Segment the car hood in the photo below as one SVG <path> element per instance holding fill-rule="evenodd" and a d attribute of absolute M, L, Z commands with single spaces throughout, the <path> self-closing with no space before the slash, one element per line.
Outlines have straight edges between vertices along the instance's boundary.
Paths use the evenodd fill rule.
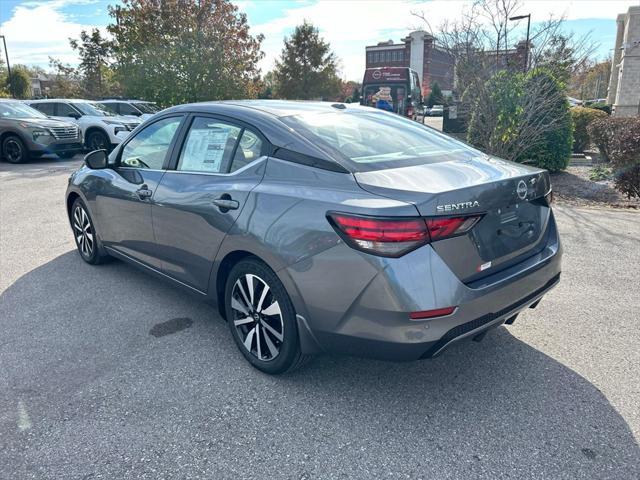
<path fill-rule="evenodd" d="M 52 127 L 72 127 L 73 124 L 53 119 L 47 118 L 42 118 L 34 117 L 32 118 L 10 119 L 18 123 L 27 124 L 31 126 L 51 128 Z"/>

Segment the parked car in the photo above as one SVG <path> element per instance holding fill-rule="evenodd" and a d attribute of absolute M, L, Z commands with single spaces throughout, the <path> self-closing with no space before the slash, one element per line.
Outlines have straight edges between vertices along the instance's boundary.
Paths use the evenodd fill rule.
<path fill-rule="evenodd" d="M 560 280 L 561 249 L 551 204 L 551 189 L 548 171 L 494 158 L 421 124 L 384 111 L 354 105 L 258 100 L 183 105 L 169 108 L 146 122 L 108 156 L 103 150 L 88 154 L 82 167 L 71 176 L 65 201 L 79 254 L 86 263 L 98 264 L 110 256 L 122 259 L 218 305 L 242 354 L 255 367 L 272 375 L 297 367 L 310 355 L 328 351 L 396 360 L 410 360 L 437 356 L 452 343 L 467 337 L 480 338 L 489 328 L 512 323 L 521 310 L 532 307 Z"/>
<path fill-rule="evenodd" d="M 39 156 L 49 153 L 53 153 L 63 158 L 68 158 L 82 150 L 82 138 L 79 128 L 75 125 L 65 122 L 50 119 L 38 111 L 18 101 L 1 99 L 0 104 L 0 146 L 2 157 L 12 163 L 22 163 L 32 156 Z"/>
<path fill-rule="evenodd" d="M 29 100 L 25 102 L 50 117 L 75 122 L 80 128 L 84 137 L 86 147 L 91 150 L 102 149 L 110 150 L 126 138 L 132 130 L 136 128 L 141 122 L 138 118 L 115 115 L 100 103 L 88 100 L 74 99 L 43 99 L 39 100 Z"/>
<path fill-rule="evenodd" d="M 100 103 L 106 106 L 115 114 L 139 117 L 142 120 L 146 120 L 161 110 L 155 103 L 141 100 L 107 99 L 109 100 L 101 100 Z"/>
<path fill-rule="evenodd" d="M 443 116 L 444 112 L 444 106 L 442 105 L 434 105 L 433 107 L 429 108 L 427 108 L 426 113 L 427 116 Z"/>

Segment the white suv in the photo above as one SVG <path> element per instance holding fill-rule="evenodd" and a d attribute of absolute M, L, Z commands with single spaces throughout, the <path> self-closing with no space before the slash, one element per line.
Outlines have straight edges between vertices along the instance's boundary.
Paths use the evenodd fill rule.
<path fill-rule="evenodd" d="M 100 103 L 110 108 L 115 113 L 121 115 L 133 116 L 138 117 L 142 120 L 146 120 L 161 110 L 155 103 L 141 100 L 107 99 L 109 100 L 101 100 Z"/>
<path fill-rule="evenodd" d="M 141 122 L 139 118 L 115 115 L 100 103 L 88 100 L 72 99 L 43 99 L 41 100 L 27 100 L 27 104 L 50 117 L 62 120 L 72 121 L 78 125 L 82 131 L 86 147 L 91 150 L 105 149 L 110 150 L 126 138 Z"/>

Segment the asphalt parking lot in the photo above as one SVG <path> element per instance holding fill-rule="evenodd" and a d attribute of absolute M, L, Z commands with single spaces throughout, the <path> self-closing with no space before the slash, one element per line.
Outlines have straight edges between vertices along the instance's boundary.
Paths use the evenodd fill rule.
<path fill-rule="evenodd" d="M 68 175 L 80 163 L 79 157 L 71 161 L 41 160 L 23 165 L 0 164 L 0 479 L 241 478 L 399 478 L 450 479 L 473 478 L 640 479 L 640 298 L 637 273 L 640 262 L 640 212 L 555 207 L 565 250 L 563 280 L 535 310 L 525 311 L 513 325 L 492 331 L 482 343 L 462 342 L 437 359 L 411 363 L 390 363 L 347 357 L 322 356 L 295 374 L 271 378 L 253 369 L 236 349 L 227 328 L 214 309 L 119 261 L 95 268 L 83 263 L 76 252 L 64 212 L 64 192 Z"/>

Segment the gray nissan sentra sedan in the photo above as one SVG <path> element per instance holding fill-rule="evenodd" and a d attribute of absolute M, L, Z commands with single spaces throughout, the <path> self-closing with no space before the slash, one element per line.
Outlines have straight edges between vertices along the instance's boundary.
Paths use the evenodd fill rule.
<path fill-rule="evenodd" d="M 522 309 L 535 307 L 543 295 L 560 281 L 561 248 L 552 209 L 550 180 L 546 171 L 494 158 L 434 130 L 398 116 L 366 107 L 316 102 L 230 101 L 177 106 L 163 111 L 141 125 L 107 157 L 105 151 L 93 151 L 70 179 L 65 202 L 79 253 L 86 262 L 97 265 L 110 256 L 125 260 L 217 304 L 241 353 L 255 367 L 272 375 L 293 369 L 315 353 L 336 352 L 393 360 L 410 360 L 433 357 L 458 340 L 469 337 L 479 339 L 489 328 L 512 323 Z"/>

